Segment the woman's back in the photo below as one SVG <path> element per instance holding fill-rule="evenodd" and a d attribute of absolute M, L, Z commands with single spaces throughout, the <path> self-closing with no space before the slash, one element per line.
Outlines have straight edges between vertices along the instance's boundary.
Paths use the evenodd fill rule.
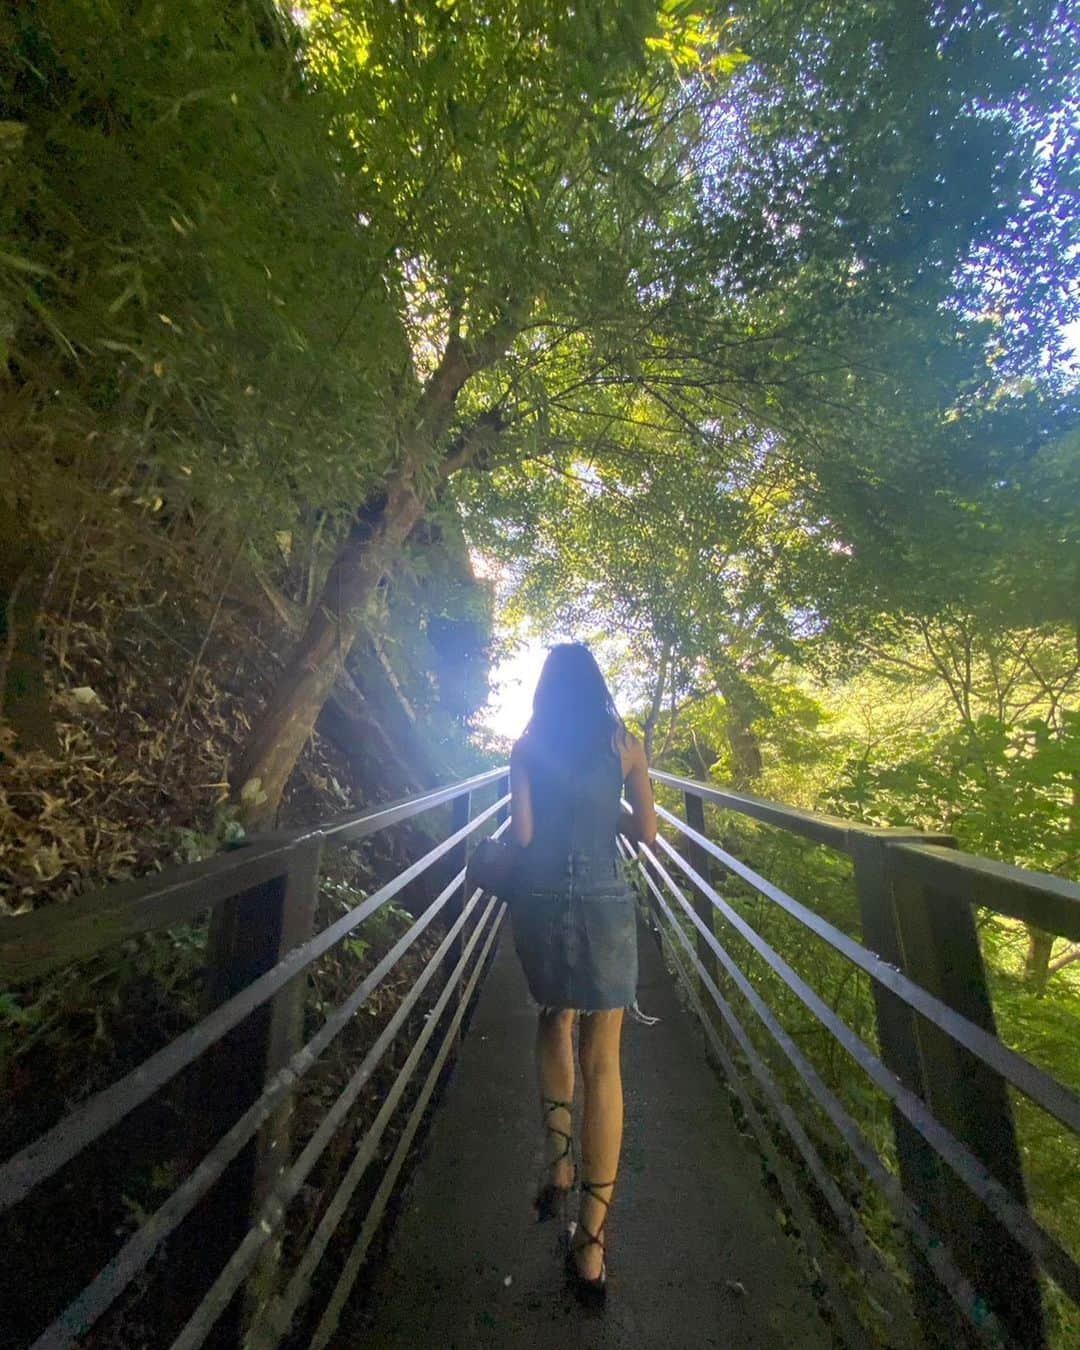
<path fill-rule="evenodd" d="M 533 838 L 527 851 L 531 860 L 564 860 L 573 857 L 583 863 L 591 860 L 606 861 L 616 858 L 623 773 L 621 758 L 613 746 L 587 756 L 583 761 L 575 762 L 553 755 L 527 737 L 521 743 L 521 751 L 529 772 L 533 821 Z"/>

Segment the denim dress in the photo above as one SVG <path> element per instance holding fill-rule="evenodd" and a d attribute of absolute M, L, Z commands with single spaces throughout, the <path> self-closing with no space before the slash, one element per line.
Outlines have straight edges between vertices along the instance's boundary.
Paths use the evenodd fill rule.
<path fill-rule="evenodd" d="M 531 747 L 527 759 L 534 818 L 534 839 L 520 854 L 511 889 L 510 908 L 514 942 L 532 997 L 543 1007 L 589 1012 L 625 1007 L 635 1012 L 638 965 L 635 904 L 616 844 L 623 777 L 620 757 L 611 749 L 568 771 Z"/>

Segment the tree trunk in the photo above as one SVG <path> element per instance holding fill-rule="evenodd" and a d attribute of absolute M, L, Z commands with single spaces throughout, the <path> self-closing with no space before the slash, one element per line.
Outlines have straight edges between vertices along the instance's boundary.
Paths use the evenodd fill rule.
<path fill-rule="evenodd" d="M 470 378 L 503 356 L 527 315 L 530 304 L 520 298 L 509 301 L 505 311 L 477 341 L 463 339 L 456 319 L 438 365 L 425 385 L 409 420 L 405 443 L 413 446 L 396 482 L 358 515 L 330 571 L 303 634 L 250 738 L 232 782 L 247 822 L 260 827 L 273 822 L 286 782 L 343 667 L 362 621 L 394 552 L 399 549 L 425 510 L 416 486 L 416 467 L 425 463 L 449 430 L 458 395 Z M 438 462 L 438 475 L 444 480 L 491 447 L 503 426 L 501 411 L 491 408 L 463 429 Z"/>
<path fill-rule="evenodd" d="M 372 783 L 376 781 L 393 796 L 406 795 L 430 784 L 431 776 L 428 766 L 412 763 L 381 722 L 377 710 L 368 705 L 346 671 L 336 684 L 319 717 L 317 728 L 320 733 L 334 740 L 349 762 L 354 792 L 369 796 Z"/>
<path fill-rule="evenodd" d="M 657 673 L 653 694 L 647 714 L 643 724 L 643 744 L 647 762 L 652 764 L 655 732 L 660 713 L 671 654 L 671 648 L 668 644 L 663 650 Z"/>
<path fill-rule="evenodd" d="M 402 545 L 424 508 L 408 480 L 402 481 L 359 513 L 330 572 L 298 643 L 250 737 L 233 783 L 248 825 L 265 826 L 273 823 L 285 784 L 342 669 L 361 622 L 385 573 L 390 554 Z"/>
<path fill-rule="evenodd" d="M 46 664 L 39 609 L 48 561 L 44 546 L 24 529 L 15 512 L 0 502 L 0 720 L 5 720 L 15 733 L 18 749 L 40 748 L 56 753 L 58 746 L 53 710 L 46 681 Z"/>
<path fill-rule="evenodd" d="M 1042 996 L 1045 992 L 1050 972 L 1050 959 L 1055 936 L 1028 924 L 1029 944 L 1025 964 L 1025 982 L 1035 995 Z"/>
<path fill-rule="evenodd" d="M 759 777 L 763 769 L 763 758 L 758 738 L 749 725 L 734 722 L 729 725 L 728 733 L 733 767 L 733 780 L 738 787 L 748 787 Z"/>
<path fill-rule="evenodd" d="M 732 785 L 737 788 L 749 788 L 763 772 L 763 758 L 759 739 L 753 728 L 753 723 L 765 711 L 761 701 L 749 686 L 736 679 L 720 681 L 720 690 L 726 706 L 726 733 L 730 752 Z"/>

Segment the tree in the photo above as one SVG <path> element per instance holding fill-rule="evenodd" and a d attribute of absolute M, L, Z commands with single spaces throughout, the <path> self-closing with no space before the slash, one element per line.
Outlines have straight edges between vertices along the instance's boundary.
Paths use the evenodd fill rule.
<path fill-rule="evenodd" d="M 410 352 L 384 402 L 394 464 L 385 485 L 355 517 L 291 661 L 247 747 L 235 781 L 254 813 L 270 814 L 391 561 L 426 509 L 433 487 L 485 453 L 508 419 L 507 403 L 527 398 L 560 348 L 591 330 L 600 339 L 643 321 L 641 290 L 649 285 L 660 243 L 656 223 L 686 193 L 682 182 L 688 142 L 682 123 L 693 111 L 680 96 L 679 66 L 700 61 L 717 36 L 700 17 L 674 5 L 613 13 L 603 4 L 580 6 L 560 20 L 527 3 L 452 10 L 433 4 L 394 13 L 360 6 L 313 9 L 311 64 L 315 79 L 337 83 L 354 101 L 340 129 L 355 151 L 354 167 L 376 190 L 369 227 L 386 243 L 384 286 L 395 299 L 402 344 Z"/>
<path fill-rule="evenodd" d="M 1052 6 L 1032 0 L 1005 23 L 986 6 L 949 10 L 848 1 L 802 9 L 750 0 L 734 15 L 670 0 L 555 10 L 535 2 L 389 5 L 311 0 L 286 21 L 255 0 L 223 10 L 200 0 L 178 17 L 138 4 L 121 30 L 106 0 L 84 11 L 50 0 L 3 16 L 9 116 L 0 150 L 6 181 L 0 303 L 12 390 L 13 466 L 5 488 L 35 530 L 59 484 L 80 483 L 64 534 L 85 534 L 86 501 L 105 514 L 123 494 L 214 544 L 222 570 L 273 563 L 279 534 L 309 536 L 306 628 L 232 777 L 254 816 L 267 817 L 393 561 L 434 498 L 446 491 L 465 506 L 501 475 L 566 472 L 582 462 L 629 486 L 705 455 L 721 488 L 727 464 L 757 454 L 782 463 L 808 546 L 780 608 L 811 587 L 831 624 L 895 576 L 911 582 L 960 521 L 989 519 L 1002 501 L 986 485 L 1018 482 L 1061 428 L 1023 387 L 1070 302 L 1048 262 L 1066 227 L 1070 169 L 1048 173 L 1034 146 L 1067 149 L 1070 79 Z M 786 561 L 772 557 L 770 591 L 778 596 Z M 930 480 L 938 486 L 929 509 L 911 498 Z M 1041 233 L 1018 227 L 1020 212 L 1039 213 Z"/>

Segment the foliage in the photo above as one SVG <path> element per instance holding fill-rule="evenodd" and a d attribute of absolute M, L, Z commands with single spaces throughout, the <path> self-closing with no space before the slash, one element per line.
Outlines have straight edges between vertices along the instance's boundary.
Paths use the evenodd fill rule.
<path fill-rule="evenodd" d="M 300 599 L 310 623 L 331 557 L 347 557 L 355 510 L 391 483 L 430 502 L 441 478 L 473 466 L 453 495 L 470 514 L 473 538 L 551 513 L 543 479 L 585 467 L 603 491 L 639 497 L 639 513 L 667 512 L 657 481 L 681 481 L 694 500 L 723 498 L 730 475 L 767 456 L 781 470 L 790 546 L 755 546 L 749 579 L 771 613 L 791 616 L 810 590 L 831 622 L 879 600 L 884 582 L 924 579 L 937 545 L 971 515 L 1000 558 L 985 485 L 1016 482 L 1056 428 L 1054 407 L 1004 378 L 1050 348 L 1070 298 L 1042 263 L 1059 236 L 1071 173 L 1033 170 L 1035 145 L 1057 149 L 1074 93 L 1049 5 L 1028 4 L 1006 32 L 979 6 L 957 14 L 901 8 L 894 23 L 860 0 L 798 12 L 758 0 L 733 15 L 679 3 L 549 5 L 306 3 L 290 17 L 256 0 L 223 11 L 201 0 L 176 17 L 147 2 L 122 11 L 110 0 L 71 6 L 47 2 L 5 14 L 3 307 L 14 449 L 3 492 L 31 530 L 57 541 L 90 522 L 116 530 L 118 502 L 163 518 L 227 574 L 252 567 L 273 578 L 299 551 L 308 571 Z M 1026 326 L 985 318 L 998 276 L 1009 280 L 1001 310 L 1029 314 Z M 1044 229 L 1025 240 L 1014 218 L 1036 193 Z M 930 505 L 911 510 L 911 488 L 932 478 L 939 486 Z M 339 645 L 347 651 L 359 620 L 339 615 Z M 708 527 L 730 535 L 735 524 L 705 512 Z"/>
<path fill-rule="evenodd" d="M 57 746 L 30 747 L 14 702 L 4 706 L 3 855 L 11 910 L 226 843 L 238 830 L 225 763 L 279 750 L 255 701 L 297 725 L 290 810 L 303 815 L 482 757 L 464 741 L 485 684 L 492 602 L 463 561 L 469 545 L 493 558 L 513 590 L 508 618 L 599 637 L 653 753 L 669 766 L 861 819 L 951 830 L 967 848 L 1066 874 L 1077 864 L 1077 465 L 1076 385 L 1060 359 L 1062 325 L 1075 317 L 1076 26 L 1055 0 L 932 6 L 852 0 L 826 4 L 456 0 L 187 3 L 39 0 L 0 15 L 0 485 L 3 696 L 22 647 L 38 645 Z M 1050 970 L 1047 1000 L 1025 983 L 1024 932 L 992 920 L 982 929 L 1001 1008 L 1060 1068 L 1078 966 Z M 723 833 L 771 876 L 854 932 L 850 879 L 841 860 L 722 820 Z M 884 1153 L 890 1149 L 887 1114 L 754 956 L 740 950 L 754 979 Z M 731 897 L 867 1037 L 873 1031 L 865 985 L 796 938 L 787 919 L 734 886 Z M 390 910 L 317 974 L 311 1016 L 401 929 Z M 1061 1142 L 1033 1132 L 1031 1167 L 1072 1237 L 1075 1201 L 1052 1185 Z M 5 1033 L 58 1034 L 46 1007 L 0 1003 Z M 348 756 L 303 745 L 326 702 Z M 323 899 L 348 906 L 368 888 L 355 874 Z M 288 701 L 313 673 L 315 692 L 297 720 Z M 847 1187 L 862 1195 L 842 1154 L 829 1155 Z M 885 1242 L 885 1221 L 867 1197 L 871 1228 Z"/>
<path fill-rule="evenodd" d="M 4 15 L 5 99 L 8 114 L 25 132 L 9 175 L 4 222 L 24 265 L 4 273 L 6 304 L 15 326 L 7 361 L 24 402 L 52 393 L 46 419 L 26 428 L 46 464 L 100 472 L 119 456 L 127 480 L 138 463 L 139 477 L 123 489 L 155 508 L 191 500 L 238 519 L 252 492 L 259 494 L 263 544 L 279 522 L 288 523 L 297 496 L 329 505 L 354 500 L 372 471 L 369 456 L 344 455 L 339 430 L 346 420 L 357 432 L 375 416 L 370 346 L 339 340 L 353 300 L 340 278 L 362 280 L 373 259 L 363 231 L 342 226 L 360 207 L 328 151 L 329 112 L 325 101 L 302 89 L 290 46 L 257 3 L 230 9 L 197 2 L 176 15 L 146 3 L 128 11 L 105 0 L 98 4 L 20 6 Z"/>

